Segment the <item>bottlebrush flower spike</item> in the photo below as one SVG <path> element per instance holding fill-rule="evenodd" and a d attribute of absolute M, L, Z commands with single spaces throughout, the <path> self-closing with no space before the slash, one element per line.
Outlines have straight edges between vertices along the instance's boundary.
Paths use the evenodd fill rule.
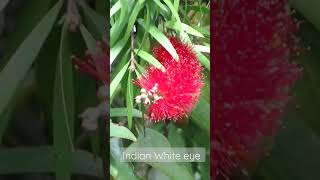
<path fill-rule="evenodd" d="M 82 60 L 76 57 L 73 57 L 73 62 L 76 68 L 80 71 L 90 76 L 103 83 L 108 82 L 109 75 L 109 71 L 108 69 L 109 67 L 107 61 L 109 57 L 109 52 L 107 46 L 103 43 L 99 42 L 97 47 L 95 51 L 93 52 L 87 52 L 86 57 Z"/>
<path fill-rule="evenodd" d="M 136 102 L 140 103 L 141 102 L 148 105 L 147 109 L 150 120 L 156 122 L 167 120 L 178 120 L 186 116 L 192 109 L 197 102 L 200 95 L 200 91 L 204 84 L 202 80 L 203 79 L 202 68 L 195 54 L 190 46 L 173 37 L 169 37 L 170 41 L 175 49 L 179 57 L 178 61 L 175 60 L 164 47 L 160 46 L 153 48 L 153 54 L 159 61 L 164 66 L 165 70 L 160 70 L 153 66 L 147 68 L 143 76 L 142 76 L 134 82 L 141 87 L 141 95 L 136 97 Z"/>
<path fill-rule="evenodd" d="M 212 83 L 213 87 L 212 112 L 213 112 L 211 149 L 211 179 L 217 180 L 224 179 L 231 179 L 235 172 L 247 175 L 249 166 L 254 165 L 256 159 L 266 153 L 266 149 L 263 145 L 265 139 L 272 139 L 277 131 L 281 124 L 280 118 L 289 99 L 290 89 L 299 76 L 301 70 L 291 61 L 298 51 L 296 38 L 294 36 L 298 26 L 290 17 L 290 11 L 286 0 L 224 0 L 213 2 L 213 30 L 214 34 L 213 69 L 213 76 Z"/>

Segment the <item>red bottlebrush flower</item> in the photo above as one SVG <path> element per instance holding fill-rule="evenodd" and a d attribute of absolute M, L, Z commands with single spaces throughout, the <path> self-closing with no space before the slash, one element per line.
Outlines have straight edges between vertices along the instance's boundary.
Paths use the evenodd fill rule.
<path fill-rule="evenodd" d="M 292 22 L 287 2 L 283 0 L 268 1 L 264 0 L 225 0 L 213 2 L 213 31 L 214 41 L 213 60 L 213 75 L 212 82 L 213 88 L 212 113 L 211 164 L 211 179 L 230 179 L 233 173 L 242 172 L 245 176 L 248 172 L 247 168 L 254 163 L 257 158 L 262 156 L 267 150 L 263 145 L 264 141 L 273 137 L 281 124 L 280 118 L 289 99 L 290 88 L 298 78 L 300 71 L 296 64 L 291 61 L 292 57 L 296 55 L 298 49 L 294 34 L 297 29 L 297 23 Z"/>
<path fill-rule="evenodd" d="M 90 76 L 103 83 L 109 82 L 108 80 L 109 76 L 109 72 L 108 70 L 109 66 L 107 62 L 109 61 L 107 61 L 109 57 L 109 52 L 107 46 L 101 43 L 98 43 L 98 46 L 94 52 L 88 52 L 84 60 L 82 60 L 76 57 L 73 57 L 73 63 L 80 72 L 87 74 Z"/>
<path fill-rule="evenodd" d="M 165 48 L 161 46 L 153 48 L 153 55 L 160 61 L 166 70 L 161 70 L 151 66 L 147 68 L 144 75 L 135 82 L 135 83 L 141 87 L 141 94 L 135 98 L 138 103 L 142 101 L 146 104 L 148 104 L 148 109 L 147 109 L 150 120 L 156 122 L 167 120 L 178 120 L 186 116 L 192 109 L 197 102 L 200 95 L 201 88 L 203 87 L 203 80 L 202 68 L 196 56 L 191 47 L 176 39 L 171 36 L 170 41 L 175 49 L 179 57 L 178 61 L 174 60 L 173 58 Z"/>

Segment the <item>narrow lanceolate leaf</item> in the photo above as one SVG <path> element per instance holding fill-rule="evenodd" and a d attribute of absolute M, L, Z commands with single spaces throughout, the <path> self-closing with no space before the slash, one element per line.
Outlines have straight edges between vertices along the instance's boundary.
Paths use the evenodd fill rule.
<path fill-rule="evenodd" d="M 110 85 L 110 97 L 112 97 L 116 89 L 120 83 L 128 67 L 129 63 L 129 61 L 120 71 L 115 77 L 112 81 Z"/>
<path fill-rule="evenodd" d="M 115 3 L 117 4 L 114 4 L 110 10 L 110 18 L 116 13 L 120 10 L 121 7 L 120 0 Z"/>
<path fill-rule="evenodd" d="M 132 125 L 132 121 L 133 117 L 132 112 L 133 114 L 133 88 L 132 77 L 132 73 L 130 70 L 129 72 L 127 84 L 126 102 L 127 106 L 127 116 L 128 122 L 128 126 L 131 130 Z"/>
<path fill-rule="evenodd" d="M 141 50 L 135 49 L 134 52 L 140 57 L 144 60 L 156 67 L 162 70 L 165 70 L 165 67 L 155 58 L 150 54 L 148 52 Z"/>
<path fill-rule="evenodd" d="M 0 82 L 1 86 L 6 88 L 0 88 L 0 114 L 2 114 L 9 103 L 15 92 L 18 86 L 24 78 L 37 56 L 42 46 L 50 32 L 60 10 L 62 6 L 62 1 L 59 1 L 42 19 L 38 24 L 28 36 L 22 43 L 17 50 L 10 59 L 7 64 L 4 68 L 0 73 Z"/>
<path fill-rule="evenodd" d="M 179 6 L 180 0 L 174 0 L 174 4 L 173 5 L 176 11 L 178 12 L 179 8 Z"/>
<path fill-rule="evenodd" d="M 151 22 L 151 15 L 152 15 L 155 10 L 154 9 L 152 13 L 151 11 L 152 9 L 151 6 L 150 1 L 147 1 L 146 4 L 146 9 L 147 13 L 145 14 L 145 18 L 143 19 L 146 19 L 145 26 L 145 30 L 142 38 L 141 43 L 139 47 L 139 50 L 143 49 L 141 48 L 144 47 L 145 43 L 148 38 L 148 34 L 150 33 L 148 33 Z"/>
<path fill-rule="evenodd" d="M 178 60 L 178 56 L 176 51 L 173 46 L 169 40 L 158 28 L 153 25 L 150 25 L 148 32 L 170 53 L 174 59 Z M 141 19 L 138 20 L 138 21 L 140 25 L 142 25 L 145 29 L 146 27 L 144 21 Z"/>
<path fill-rule="evenodd" d="M 171 12 L 173 16 L 177 21 L 181 23 L 181 21 L 178 13 L 178 9 L 176 9 L 170 0 L 163 0 L 163 2 L 167 5 Z"/>
<path fill-rule="evenodd" d="M 120 53 L 122 49 L 123 49 L 127 42 L 127 40 L 123 39 L 121 39 L 121 40 L 117 42 L 114 46 L 111 47 L 110 52 L 110 65 L 112 65 L 112 64 L 118 56 Z"/>
<path fill-rule="evenodd" d="M 136 21 L 138 15 L 141 9 L 143 8 L 145 0 L 138 0 L 135 5 L 129 18 L 126 31 L 124 37 L 124 39 L 128 39 L 130 37 L 134 24 Z"/>
<path fill-rule="evenodd" d="M 67 24 L 65 23 L 63 26 L 61 35 L 60 46 L 57 63 L 55 77 L 54 93 L 53 108 L 52 112 L 53 114 L 53 130 L 54 148 L 56 153 L 55 170 L 56 179 L 63 180 L 71 180 L 71 155 L 74 150 L 73 143 L 73 134 L 74 112 L 74 96 L 72 71 L 73 69 L 70 58 L 71 54 L 68 50 Z"/>
<path fill-rule="evenodd" d="M 86 2 L 84 1 L 76 1 L 79 3 L 83 10 L 85 16 L 88 18 L 89 22 L 90 22 L 94 25 L 95 29 L 99 31 L 101 37 L 106 35 L 107 33 L 107 23 L 106 18 L 105 18 L 97 13 L 97 12 L 90 8 Z"/>
<path fill-rule="evenodd" d="M 205 36 L 200 33 L 200 32 L 188 25 L 183 23 L 181 23 L 182 29 L 181 29 L 182 31 L 194 36 L 201 37 L 203 38 Z M 177 21 L 169 21 L 165 23 L 165 26 L 171 29 L 177 30 L 178 32 L 179 28 L 178 23 Z"/>
<path fill-rule="evenodd" d="M 134 141 L 136 141 L 137 140 L 133 133 L 127 128 L 126 127 L 117 125 L 111 122 L 110 123 L 110 137 L 116 137 L 120 138 L 127 139 Z"/>
<path fill-rule="evenodd" d="M 182 27 L 180 18 L 178 12 L 177 8 L 176 10 L 175 8 L 173 4 L 172 4 L 170 0 L 163 0 L 170 10 L 174 18 L 177 20 L 178 24 L 178 28 L 181 33 L 181 31 Z"/>
<path fill-rule="evenodd" d="M 199 101 L 197 105 L 194 109 L 191 114 L 191 120 L 207 133 L 209 136 L 210 132 L 210 116 L 208 116 L 208 112 L 210 112 L 210 105 L 205 99 L 207 98 L 203 97 L 200 97 Z"/>
<path fill-rule="evenodd" d="M 157 4 L 159 7 L 160 8 L 164 11 L 168 13 L 169 13 L 169 9 L 159 0 L 153 0 L 155 4 Z"/>
<path fill-rule="evenodd" d="M 49 146 L 43 146 L 39 147 L 31 147 L 9 148 L 2 148 L 0 151 L 0 174 L 3 175 L 9 174 L 32 173 L 51 173 L 55 171 L 55 152 L 53 148 Z M 102 177 L 102 166 L 101 159 L 93 156 L 94 155 L 90 153 L 82 150 L 78 150 L 71 154 L 72 164 L 71 171 L 73 174 L 86 175 L 97 177 Z"/>
<path fill-rule="evenodd" d="M 160 171 L 166 175 L 172 180 L 182 180 L 180 179 L 187 180 L 191 180 L 195 178 L 191 175 L 191 174 L 187 169 L 187 168 L 180 164 L 173 162 L 168 163 L 160 162 L 148 162 L 148 164 Z M 147 128 L 146 130 L 146 134 L 141 133 L 138 138 L 137 142 L 134 143 L 129 146 L 129 148 L 134 148 L 153 147 L 164 147 L 168 148 L 171 146 L 169 142 L 166 137 L 165 137 L 157 131 Z"/>
<path fill-rule="evenodd" d="M 87 47 L 91 52 L 95 52 L 94 51 L 97 47 L 97 43 L 96 41 L 87 29 L 82 23 L 80 26 L 80 30 L 83 37 L 85 41 Z"/>
<path fill-rule="evenodd" d="M 197 56 L 202 65 L 208 70 L 210 70 L 210 60 L 204 55 L 200 52 L 196 50 Z"/>
<path fill-rule="evenodd" d="M 127 116 L 127 110 L 128 112 L 127 108 L 111 108 L 110 111 L 110 117 L 122 117 Z M 132 112 L 132 117 L 142 118 L 142 112 L 136 109 L 133 109 Z"/>
<path fill-rule="evenodd" d="M 114 25 L 111 27 L 110 32 L 110 43 L 111 47 L 115 46 L 115 43 L 119 40 L 121 33 L 123 30 L 128 21 L 128 16 L 129 16 L 128 12 L 129 4 L 128 0 L 119 0 L 121 5 L 121 11 L 119 19 L 118 17 Z"/>
<path fill-rule="evenodd" d="M 196 51 L 207 53 L 210 53 L 210 47 L 208 46 L 199 45 L 195 45 L 193 46 Z"/>

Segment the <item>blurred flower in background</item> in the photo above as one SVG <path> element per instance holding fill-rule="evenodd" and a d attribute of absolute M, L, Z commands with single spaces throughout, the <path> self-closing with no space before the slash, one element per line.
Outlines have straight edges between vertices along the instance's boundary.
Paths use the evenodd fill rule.
<path fill-rule="evenodd" d="M 81 72 L 86 74 L 97 80 L 101 85 L 98 90 L 97 97 L 100 102 L 96 107 L 90 107 L 85 110 L 80 116 L 83 120 L 82 125 L 86 130 L 93 131 L 98 128 L 98 118 L 107 116 L 107 112 L 108 104 L 107 100 L 109 95 L 107 91 L 108 91 L 107 84 L 109 76 L 108 61 L 109 56 L 108 55 L 108 49 L 105 43 L 99 42 L 97 48 L 93 50 L 87 52 L 86 57 L 82 60 L 76 57 L 72 58 L 76 69 L 77 69 Z"/>
<path fill-rule="evenodd" d="M 298 78 L 300 73 L 298 66 L 292 61 L 298 50 L 298 42 L 295 37 L 298 25 L 291 17 L 291 10 L 286 0 L 275 0 L 271 1 L 259 0 L 226 0 L 214 2 L 213 17 L 214 46 L 213 59 L 213 78 L 212 83 L 214 90 L 213 105 L 213 117 L 212 126 L 213 136 L 211 144 L 211 165 L 212 179 L 232 179 L 234 174 L 241 174 L 245 176 L 249 174 L 248 168 L 253 166 L 258 158 L 266 153 L 268 146 L 266 142 L 274 137 L 281 124 L 281 117 L 290 97 L 290 89 Z"/>
<path fill-rule="evenodd" d="M 95 50 L 89 51 L 87 52 L 86 56 L 82 61 L 81 59 L 77 57 L 73 57 L 73 62 L 76 68 L 83 73 L 87 74 L 92 77 L 99 81 L 102 83 L 107 82 L 109 77 L 108 74 L 108 57 L 109 59 L 108 52 L 109 50 L 105 44 L 100 42 Z"/>

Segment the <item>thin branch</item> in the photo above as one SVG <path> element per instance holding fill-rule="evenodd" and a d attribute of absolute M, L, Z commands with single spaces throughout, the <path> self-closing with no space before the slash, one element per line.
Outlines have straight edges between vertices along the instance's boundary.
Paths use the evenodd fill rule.
<path fill-rule="evenodd" d="M 134 33 L 132 29 L 131 36 L 131 44 L 130 49 L 131 53 L 130 64 L 129 69 L 130 71 L 134 71 L 135 69 L 135 63 L 136 61 L 134 57 Z"/>

